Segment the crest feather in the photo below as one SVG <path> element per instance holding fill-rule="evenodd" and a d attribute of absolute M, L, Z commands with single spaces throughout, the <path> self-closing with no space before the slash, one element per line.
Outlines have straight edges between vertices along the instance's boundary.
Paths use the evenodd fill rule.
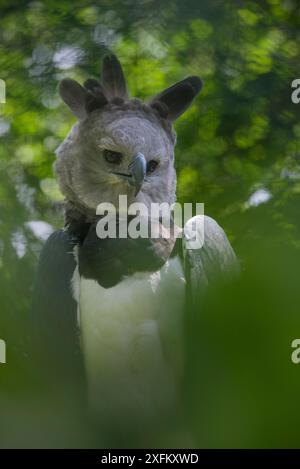
<path fill-rule="evenodd" d="M 126 100 L 128 97 L 126 82 L 125 78 L 120 62 L 114 54 L 104 56 L 102 67 L 102 83 L 108 95 L 109 99 L 114 99 L 112 98 L 118 97 Z"/>

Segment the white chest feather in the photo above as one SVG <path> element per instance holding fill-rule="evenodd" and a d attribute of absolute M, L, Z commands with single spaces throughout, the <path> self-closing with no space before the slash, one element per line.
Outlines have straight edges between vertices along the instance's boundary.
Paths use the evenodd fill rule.
<path fill-rule="evenodd" d="M 177 387 L 182 369 L 182 338 L 183 331 L 182 316 L 184 299 L 185 283 L 181 263 L 178 258 L 173 258 L 166 263 L 160 271 L 152 274 L 147 273 L 139 274 L 126 278 L 116 286 L 108 289 L 101 287 L 96 281 L 78 278 L 75 287 L 79 310 L 82 344 L 89 384 L 90 397 L 94 408 L 103 418 L 110 417 L 114 414 L 120 417 L 151 419 L 174 403 L 177 397 Z"/>

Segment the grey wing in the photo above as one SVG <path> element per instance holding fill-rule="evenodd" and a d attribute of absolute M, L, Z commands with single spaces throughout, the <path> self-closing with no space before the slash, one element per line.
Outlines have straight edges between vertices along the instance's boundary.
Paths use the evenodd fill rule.
<path fill-rule="evenodd" d="M 232 278 L 236 277 L 239 271 L 239 264 L 236 256 L 224 231 L 215 220 L 207 216 L 198 215 L 189 220 L 184 227 L 183 242 L 183 250 L 185 271 L 185 275 L 187 283 L 187 295 L 190 303 L 194 304 L 207 287 Z"/>
<path fill-rule="evenodd" d="M 39 356 L 39 371 L 49 380 L 73 382 L 84 377 L 83 365 L 77 320 L 77 304 L 72 295 L 71 282 L 76 265 L 73 253 L 75 243 L 65 230 L 58 230 L 50 236 L 42 250 L 39 261 L 34 288 L 32 316 L 35 356 Z"/>

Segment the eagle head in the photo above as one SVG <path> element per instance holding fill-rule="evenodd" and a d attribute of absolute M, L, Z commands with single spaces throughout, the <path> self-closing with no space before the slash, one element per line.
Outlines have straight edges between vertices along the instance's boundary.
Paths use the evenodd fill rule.
<path fill-rule="evenodd" d="M 127 195 L 128 203 L 143 202 L 149 209 L 151 203 L 175 203 L 176 175 L 174 167 L 174 148 L 176 141 L 176 135 L 172 124 L 190 105 L 203 85 L 199 77 L 191 76 L 162 91 L 147 102 L 129 97 L 125 79 L 120 62 L 113 54 L 104 58 L 102 66 L 101 81 L 90 79 L 85 82 L 83 86 L 71 79 L 63 79 L 59 85 L 59 95 L 78 119 L 65 140 L 56 151 L 57 157 L 55 168 L 60 187 L 68 202 L 72 203 L 81 213 L 96 213 L 97 206 L 104 201 L 118 206 L 119 195 Z"/>

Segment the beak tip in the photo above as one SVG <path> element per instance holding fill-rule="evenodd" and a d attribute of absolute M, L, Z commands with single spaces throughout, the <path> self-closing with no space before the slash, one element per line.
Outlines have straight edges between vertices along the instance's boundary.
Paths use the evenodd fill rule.
<path fill-rule="evenodd" d="M 141 188 L 145 177 L 146 171 L 146 160 L 143 154 L 141 153 L 137 153 L 133 158 L 131 163 L 129 167 L 131 171 L 135 188 L 135 196 L 137 195 Z"/>

